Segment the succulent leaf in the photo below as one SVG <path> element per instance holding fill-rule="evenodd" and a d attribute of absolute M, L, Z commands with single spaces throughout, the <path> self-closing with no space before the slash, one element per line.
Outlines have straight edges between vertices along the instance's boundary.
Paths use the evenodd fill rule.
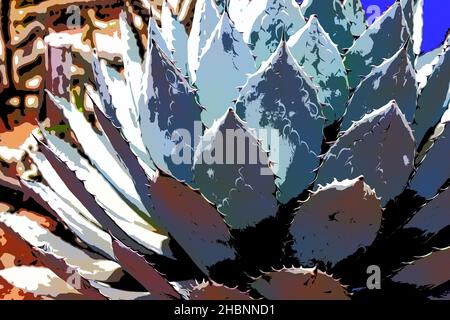
<path fill-rule="evenodd" d="M 97 289 L 102 295 L 106 297 L 110 300 L 153 300 L 153 296 L 148 292 L 144 292 L 128 290 L 120 289 L 112 287 L 107 284 L 101 283 L 103 282 L 90 281 L 91 286 Z"/>
<path fill-rule="evenodd" d="M 433 288 L 450 281 L 450 269 L 447 267 L 450 262 L 450 248 L 444 248 L 444 249 L 435 251 L 408 264 L 397 273 L 392 279 L 395 282 L 411 284 L 420 287 Z"/>
<path fill-rule="evenodd" d="M 126 169 L 117 155 L 113 147 L 104 135 L 97 134 L 91 126 L 86 120 L 83 114 L 73 105 L 64 99 L 56 97 L 47 91 L 48 96 L 61 110 L 68 121 L 71 128 L 86 154 L 95 166 L 114 188 L 120 192 L 124 197 L 141 211 L 146 213 L 146 211 L 136 190 L 133 182 Z"/>
<path fill-rule="evenodd" d="M 379 66 L 374 68 L 371 72 L 359 85 L 348 103 L 348 107 L 341 126 L 341 130 L 346 130 L 351 126 L 353 121 L 359 120 L 366 114 L 370 113 L 378 107 L 386 104 L 391 100 L 395 99 L 400 109 L 409 123 L 412 123 L 417 103 L 417 86 L 415 78 L 415 72 L 408 56 L 408 50 L 405 46 L 392 57 L 384 62 Z"/>
<path fill-rule="evenodd" d="M 360 83 L 361 79 L 365 77 L 371 72 L 372 66 L 381 64 L 383 60 L 392 57 L 403 46 L 407 39 L 408 35 L 403 19 L 402 11 L 399 2 L 395 2 L 385 13 L 372 24 L 368 28 L 354 43 L 349 49 L 345 56 L 344 63 L 349 72 L 348 76 L 350 88 L 354 88 Z M 382 43 L 384 45 L 377 45 Z"/>
<path fill-rule="evenodd" d="M 225 222 L 233 228 L 240 229 L 255 225 L 262 220 L 275 215 L 278 208 L 275 193 L 274 177 L 270 168 L 267 154 L 263 151 L 259 142 L 236 115 L 232 109 L 226 112 L 224 116 L 216 121 L 211 128 L 206 131 L 200 142 L 196 152 L 193 169 L 195 182 L 204 196 L 217 205 L 218 210 L 225 216 Z"/>
<path fill-rule="evenodd" d="M 116 239 L 113 239 L 113 245 L 114 255 L 121 264 L 124 269 L 137 280 L 141 283 L 143 287 L 149 291 L 154 298 L 159 300 L 180 299 L 179 295 L 171 285 L 167 281 L 150 263 L 146 261 L 144 257 L 140 255 Z"/>
<path fill-rule="evenodd" d="M 343 14 L 347 19 L 350 25 L 350 30 L 351 34 L 355 37 L 359 37 L 365 31 L 367 27 L 366 25 L 365 12 L 363 8 L 360 0 L 344 0 L 343 5 Z"/>
<path fill-rule="evenodd" d="M 380 227 L 382 218 L 382 208 L 374 190 L 364 182 L 364 178 L 361 176 L 352 180 L 335 181 L 320 188 L 310 196 L 309 200 L 302 204 L 296 213 L 290 228 L 293 239 L 293 248 L 296 252 L 296 256 L 302 265 L 310 265 L 314 266 L 316 262 L 322 261 L 333 265 L 357 251 L 361 247 L 368 247 L 374 241 Z"/>
<path fill-rule="evenodd" d="M 333 107 L 335 114 L 335 119 L 339 119 L 343 115 L 349 96 L 349 91 L 345 68 L 343 64 L 341 56 L 336 46 L 324 30 L 315 16 L 311 16 L 306 25 L 297 32 L 291 36 L 287 43 L 290 51 L 298 63 L 309 76 L 311 76 L 314 83 L 318 88 L 318 97 L 321 103 L 326 103 Z"/>
<path fill-rule="evenodd" d="M 26 194 L 30 195 L 41 205 L 47 204 L 59 219 L 63 221 L 72 232 L 92 249 L 108 258 L 113 258 L 112 244 L 110 236 L 98 226 L 87 219 L 78 212 L 77 209 L 68 204 L 56 193 L 52 189 L 41 183 L 22 180 L 22 188 L 25 189 Z"/>
<path fill-rule="evenodd" d="M 276 51 L 282 38 L 288 40 L 290 36 L 296 32 L 305 25 L 305 21 L 299 6 L 295 0 L 263 0 L 259 1 L 254 1 L 254 5 L 251 1 L 247 12 L 256 12 L 260 13 L 256 17 L 253 13 L 249 18 L 254 17 L 254 20 L 250 20 L 244 32 L 244 39 L 250 46 L 256 59 L 256 66 L 259 67 Z"/>
<path fill-rule="evenodd" d="M 111 81 L 109 70 L 105 72 L 106 76 L 104 76 L 102 68 L 96 54 L 93 54 L 92 68 L 96 85 L 98 92 L 100 103 L 98 101 L 97 103 L 108 116 L 116 127 L 119 127 L 120 125 L 116 115 L 116 111 L 113 102 L 112 94 L 109 92 L 113 92 L 113 84 Z M 123 91 L 128 91 L 127 89 Z"/>
<path fill-rule="evenodd" d="M 424 18 L 424 0 L 416 0 L 413 4 L 413 31 L 412 29 L 413 34 L 412 34 L 414 46 L 414 52 L 417 56 L 418 55 L 422 52 L 423 32 Z"/>
<path fill-rule="evenodd" d="M 423 32 L 423 0 L 400 0 L 400 4 L 402 9 L 404 19 L 413 43 L 413 50 L 416 55 L 420 55 L 421 51 Z"/>
<path fill-rule="evenodd" d="M 94 287 L 89 282 L 93 280 L 89 280 L 82 276 L 77 268 L 67 264 L 64 259 L 57 256 L 51 253 L 50 254 L 41 249 L 34 248 L 34 252 L 39 259 L 42 263 L 53 271 L 59 277 L 70 284 L 71 284 L 71 281 L 78 291 L 83 295 L 85 299 L 96 300 L 106 300 L 106 298 Z"/>
<path fill-rule="evenodd" d="M 82 299 L 82 295 L 65 281 L 57 276 L 54 272 L 47 268 L 34 266 L 16 266 L 6 269 L 0 270 L 0 283 L 5 282 L 19 289 L 26 294 L 30 294 L 35 299 Z"/>
<path fill-rule="evenodd" d="M 185 29 L 184 25 L 178 21 L 177 17 L 172 13 L 168 3 L 164 1 L 162 6 L 161 19 L 161 33 L 166 43 L 168 48 L 171 52 L 176 65 L 180 70 L 183 75 L 188 75 L 188 57 L 187 46 L 188 36 Z"/>
<path fill-rule="evenodd" d="M 129 13 L 122 11 L 119 16 L 119 22 L 122 44 L 124 52 L 122 56 L 124 63 L 125 76 L 134 101 L 138 101 L 141 90 L 141 81 L 143 74 L 142 61 L 139 50 L 138 40 L 131 26 L 129 15 Z"/>
<path fill-rule="evenodd" d="M 328 183 L 335 180 L 351 179 L 363 175 L 369 185 L 376 190 L 377 195 L 381 197 L 381 202 L 383 206 L 391 199 L 401 193 L 414 166 L 415 146 L 413 134 L 404 116 L 394 100 L 385 106 L 372 112 L 353 124 L 336 142 L 325 155 L 315 185 Z"/>
<path fill-rule="evenodd" d="M 419 85 L 419 89 L 421 90 L 425 87 L 430 76 L 433 72 L 436 65 L 438 64 L 440 56 L 450 44 L 450 34 L 444 43 L 439 47 L 431 51 L 425 53 L 417 57 L 415 64 L 416 74 L 416 78 Z"/>
<path fill-rule="evenodd" d="M 113 68 L 108 66 L 103 59 L 100 63 L 101 76 L 105 81 L 108 88 L 115 114 L 111 115 L 107 108 L 103 107 L 96 97 L 95 93 L 87 87 L 87 91 L 94 104 L 101 108 L 104 112 L 111 120 L 116 128 L 120 128 L 123 135 L 130 144 L 130 148 L 139 159 L 139 161 L 148 175 L 153 175 L 154 165 L 144 145 L 139 120 L 139 109 L 133 98 L 125 80 L 122 75 Z M 117 117 L 118 123 L 113 119 Z"/>
<path fill-rule="evenodd" d="M 41 144 L 41 150 L 45 157 L 55 170 L 59 176 L 70 189 L 74 196 L 78 198 L 89 210 L 92 215 L 101 225 L 105 229 L 118 239 L 139 251 L 139 252 L 154 256 L 155 254 L 152 250 L 148 249 L 131 238 L 129 234 L 119 227 L 116 223 L 97 202 L 94 196 L 87 191 L 82 181 L 80 181 L 74 172 L 70 170 L 62 160 L 49 148 L 45 145 Z"/>
<path fill-rule="evenodd" d="M 435 196 L 439 190 L 450 177 L 450 169 L 447 164 L 448 162 L 446 157 L 449 153 L 450 143 L 450 124 L 446 122 L 443 132 L 434 140 L 433 144 L 426 154 L 425 157 L 419 165 L 409 185 L 409 188 L 416 191 L 421 196 L 429 199 Z"/>
<path fill-rule="evenodd" d="M 197 103 L 195 93 L 185 78 L 171 62 L 155 43 L 151 43 L 146 58 L 146 73 L 144 77 L 144 94 L 140 103 L 140 124 L 144 142 L 151 157 L 157 168 L 170 173 L 178 179 L 190 183 L 192 179 L 192 160 L 198 136 L 202 133 L 202 126 L 200 118 L 201 107 Z"/>
<path fill-rule="evenodd" d="M 217 26 L 213 31 L 211 36 L 206 43 L 200 58 L 200 63 L 197 71 L 195 84 L 199 90 L 199 102 L 203 105 L 205 109 L 202 113 L 202 121 L 208 128 L 212 125 L 215 119 L 221 117 L 232 104 L 234 99 L 239 95 L 238 87 L 245 85 L 248 75 L 254 73 L 256 70 L 254 61 L 250 51 L 241 34 L 236 31 L 227 13 L 228 12 L 224 12 Z M 220 78 L 215 81 L 211 80 L 220 74 Z"/>
<path fill-rule="evenodd" d="M 178 181 L 173 178 L 163 175 L 156 176 L 150 186 L 150 191 L 154 203 L 155 211 L 155 216 L 174 238 L 183 248 L 196 265 L 208 276 L 211 267 L 220 262 L 226 260 L 235 260 L 235 253 L 229 244 L 230 238 L 230 234 L 228 228 L 220 215 L 212 205 L 199 193 Z"/>
<path fill-rule="evenodd" d="M 94 112 L 99 123 L 104 133 L 113 146 L 124 165 L 128 170 L 138 192 L 143 205 L 149 214 L 153 209 L 150 198 L 147 191 L 147 185 L 149 180 L 154 174 L 154 172 L 148 176 L 133 153 L 127 141 L 123 137 L 120 132 L 112 123 L 108 117 L 94 104 Z M 55 140 L 47 134 L 46 135 L 47 140 Z"/>
<path fill-rule="evenodd" d="M 249 295 L 238 290 L 214 283 L 215 282 L 207 282 L 205 281 L 193 287 L 188 298 L 193 301 L 198 300 L 232 300 L 239 301 L 250 300 Z"/>
<path fill-rule="evenodd" d="M 188 56 L 189 72 L 192 84 L 196 81 L 196 72 L 199 66 L 200 59 L 207 42 L 218 23 L 220 18 L 218 10 L 213 0 L 197 0 L 195 6 L 195 10 L 188 42 Z"/>
<path fill-rule="evenodd" d="M 114 281 L 120 277 L 122 273 L 121 268 L 116 262 L 99 258 L 94 258 L 81 249 L 77 248 L 53 234 L 47 229 L 41 226 L 36 222 L 29 219 L 28 217 L 15 214 L 3 213 L 0 216 L 0 224 L 5 225 L 34 248 L 40 248 L 47 255 L 52 255 L 61 259 L 69 266 L 72 266 L 84 279 L 96 280 L 106 282 Z"/>
<path fill-rule="evenodd" d="M 292 56 L 284 41 L 282 41 L 277 50 L 271 57 L 247 82 L 242 90 L 236 104 L 236 111 L 240 118 L 247 122 L 248 127 L 255 130 L 257 137 L 262 140 L 263 149 L 268 150 L 273 169 L 277 177 L 276 184 L 279 190 L 277 197 L 280 202 L 285 203 L 300 194 L 314 179 L 314 170 L 319 166 L 319 157 L 323 135 L 322 131 L 325 122 L 322 107 L 317 98 L 317 92 L 308 77 L 303 71 Z"/>
<path fill-rule="evenodd" d="M 421 142 L 428 130 L 434 127 L 440 120 L 444 113 L 447 109 L 450 102 L 450 47 L 447 47 L 439 57 L 439 60 L 435 67 L 433 72 L 428 80 L 426 85 L 423 89 L 418 98 L 418 105 L 412 128 L 415 134 L 417 145 Z"/>
<path fill-rule="evenodd" d="M 256 3 L 252 3 L 251 0 L 234 0 L 232 1 L 228 1 L 228 11 L 230 18 L 233 22 L 237 30 L 242 33 L 246 30 L 246 25 L 256 17 L 253 17 L 259 13 L 259 12 L 255 10 L 251 10 L 251 7 Z"/>
<path fill-rule="evenodd" d="M 347 19 L 340 0 L 303 0 L 301 7 L 304 16 L 316 15 L 321 22 L 321 24 L 329 36 L 338 47 L 340 51 L 351 47 L 353 43 L 353 36 L 351 32 L 351 27 L 350 23 Z"/>
<path fill-rule="evenodd" d="M 47 184 L 55 194 L 61 198 L 67 205 L 74 208 L 80 215 L 82 217 L 93 224 L 97 227 L 101 229 L 101 226 L 97 220 L 93 216 L 81 201 L 76 197 L 74 195 L 59 176 L 53 167 L 49 163 L 45 157 L 41 152 L 34 152 L 29 154 L 33 162 L 41 173 L 45 178 Z"/>
<path fill-rule="evenodd" d="M 85 190 L 94 197 L 96 202 L 102 207 L 110 218 L 121 228 L 127 230 L 127 233 L 135 240 L 146 247 L 157 253 L 171 255 L 170 251 L 167 246 L 167 237 L 157 232 L 154 226 L 155 224 L 152 218 L 144 214 L 138 215 L 129 204 L 127 204 L 107 181 L 103 178 L 99 172 L 89 165 L 89 163 L 78 154 L 77 150 L 73 148 L 63 141 L 49 134 L 45 134 L 46 140 L 53 152 L 67 165 L 68 169 L 74 172 L 79 180 L 82 181 Z M 148 180 L 138 182 L 143 183 L 143 188 L 147 188 Z M 145 195 L 149 200 L 148 191 Z"/>
<path fill-rule="evenodd" d="M 446 190 L 440 193 L 417 212 L 410 221 L 406 224 L 405 228 L 415 228 L 420 230 L 426 234 L 435 234 L 450 225 L 450 216 L 448 213 L 448 209 L 450 205 L 450 190 L 447 188 Z"/>
<path fill-rule="evenodd" d="M 406 26 L 408 29 L 409 34 L 412 35 L 414 27 L 413 28 L 414 20 L 414 2 L 418 1 L 416 0 L 400 0 L 400 3 L 402 10 L 404 21 L 405 19 Z"/>
<path fill-rule="evenodd" d="M 336 280 L 327 274 L 317 269 L 297 268 L 288 268 L 283 270 L 266 273 L 251 284 L 251 287 L 257 291 L 266 298 L 272 300 L 349 300 L 349 295 L 344 287 Z"/>

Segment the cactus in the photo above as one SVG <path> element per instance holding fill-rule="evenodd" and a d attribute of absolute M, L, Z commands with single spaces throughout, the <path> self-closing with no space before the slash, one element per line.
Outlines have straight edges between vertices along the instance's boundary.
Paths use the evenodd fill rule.
<path fill-rule="evenodd" d="M 146 51 L 143 58 L 126 12 L 120 16 L 124 70 L 123 74 L 93 55 L 93 80 L 96 90 L 89 90 L 96 119 L 89 121 L 74 104 L 47 91 L 46 96 L 59 108 L 67 124 L 66 135 L 58 134 L 43 122 L 22 147 L 27 166 L 15 188 L 30 197 L 64 226 L 68 237 L 44 228 L 27 217 L 8 212 L 0 214 L 0 227 L 27 243 L 49 272 L 34 267 L 0 270 L 0 278 L 15 285 L 23 274 L 35 275 L 33 282 L 43 277 L 68 280 L 68 268 L 79 278 L 79 285 L 62 290 L 95 299 L 348 299 L 377 296 L 367 285 L 368 271 L 376 265 L 381 271 L 378 285 L 384 295 L 413 294 L 422 298 L 448 298 L 450 274 L 445 266 L 450 260 L 449 220 L 446 208 L 450 205 L 448 165 L 444 157 L 448 153 L 449 59 L 447 42 L 430 57 L 416 56 L 414 49 L 421 38 L 416 34 L 421 2 L 398 1 L 373 24 L 367 28 L 359 1 L 331 1 L 321 8 L 316 0 L 304 1 L 301 7 L 292 0 L 224 2 L 220 8 L 213 0 L 198 0 L 190 35 L 164 3 L 160 28 L 150 16 Z M 36 295 L 42 295 L 42 285 L 36 285 Z"/>

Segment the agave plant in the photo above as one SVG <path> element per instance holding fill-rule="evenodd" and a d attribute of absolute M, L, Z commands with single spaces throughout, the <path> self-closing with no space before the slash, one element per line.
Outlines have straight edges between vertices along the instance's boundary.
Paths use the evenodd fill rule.
<path fill-rule="evenodd" d="M 107 299 L 346 299 L 385 294 L 398 294 L 445 299 L 449 292 L 450 239 L 448 235 L 450 194 L 447 187 L 450 173 L 446 158 L 449 146 L 447 109 L 450 101 L 449 42 L 431 54 L 420 55 L 422 1 L 399 0 L 371 25 L 367 27 L 360 0 L 305 0 L 300 7 L 294 0 L 235 1 L 219 6 L 212 0 L 198 0 L 190 35 L 164 3 L 160 27 L 150 17 L 145 55 L 141 57 L 139 43 L 125 10 L 119 19 L 123 48 L 123 74 L 93 54 L 93 80 L 96 90 L 89 90 L 96 118 L 90 122 L 74 104 L 47 91 L 47 95 L 59 108 L 69 127 L 63 136 L 43 124 L 22 148 L 31 162 L 20 178 L 21 190 L 54 215 L 73 237 L 61 237 L 25 217 L 11 213 L 0 214 L 0 226 L 29 243 L 44 265 L 65 281 L 75 274 L 80 281 L 77 290 L 88 298 Z M 0 270 L 0 276 L 12 282 L 26 271 Z M 368 270 L 380 269 L 380 278 L 370 285 Z"/>

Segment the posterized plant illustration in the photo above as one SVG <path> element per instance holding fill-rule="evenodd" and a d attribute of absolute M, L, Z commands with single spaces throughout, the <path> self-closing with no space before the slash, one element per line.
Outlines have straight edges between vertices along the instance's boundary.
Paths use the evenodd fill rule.
<path fill-rule="evenodd" d="M 11 206 L 0 206 L 0 272 L 0 297 L 7 298 L 16 295 L 26 298 L 141 299 L 275 299 L 367 299 L 398 294 L 423 298 L 448 298 L 450 275 L 450 190 L 449 141 L 450 63 L 448 37 L 439 49 L 421 55 L 423 0 L 399 0 L 369 22 L 359 0 L 305 0 L 300 4 L 293 0 L 201 0 L 131 3 L 105 2 L 106 13 L 119 16 L 109 23 L 98 20 L 89 5 L 66 12 L 69 30 L 54 30 L 42 35 L 41 69 L 35 71 L 36 127 L 30 129 L 26 140 L 16 148 L 0 147 L 2 194 L 26 200 L 34 214 Z M 12 252 L 23 246 L 22 264 L 17 262 Z"/>

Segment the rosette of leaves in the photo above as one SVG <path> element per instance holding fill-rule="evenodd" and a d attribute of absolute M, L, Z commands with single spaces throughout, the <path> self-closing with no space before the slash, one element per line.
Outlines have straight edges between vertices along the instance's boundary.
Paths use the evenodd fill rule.
<path fill-rule="evenodd" d="M 81 283 L 76 289 L 85 296 L 101 299 L 345 299 L 385 294 L 440 298 L 448 296 L 450 241 L 448 234 L 450 194 L 447 187 L 450 175 L 446 158 L 449 148 L 448 123 L 445 113 L 449 103 L 448 47 L 444 44 L 434 59 L 415 55 L 413 49 L 421 37 L 417 32 L 421 17 L 420 1 L 398 1 L 371 25 L 366 27 L 359 1 L 329 1 L 328 7 L 315 1 L 305 1 L 301 8 L 292 1 L 253 1 L 221 11 L 212 0 L 198 1 L 190 35 L 169 11 L 163 12 L 162 30 L 150 19 L 147 46 L 143 56 L 126 14 L 121 15 L 121 36 L 123 40 L 123 73 L 93 57 L 93 70 L 96 92 L 90 91 L 96 118 L 92 123 L 73 104 L 48 92 L 46 96 L 58 106 L 69 127 L 68 134 L 59 137 L 42 125 L 24 148 L 36 174 L 20 177 L 21 190 L 53 215 L 72 236 L 64 238 L 15 213 L 0 214 L 0 225 L 28 243 L 44 265 L 66 280 L 74 270 Z M 369 266 L 379 266 L 381 291 L 367 288 Z M 416 65 L 422 67 L 433 60 L 425 86 L 418 84 Z M 0 271 L 0 277 L 13 282 L 27 270 L 19 272 Z M 240 15 L 251 14 L 247 21 Z"/>

